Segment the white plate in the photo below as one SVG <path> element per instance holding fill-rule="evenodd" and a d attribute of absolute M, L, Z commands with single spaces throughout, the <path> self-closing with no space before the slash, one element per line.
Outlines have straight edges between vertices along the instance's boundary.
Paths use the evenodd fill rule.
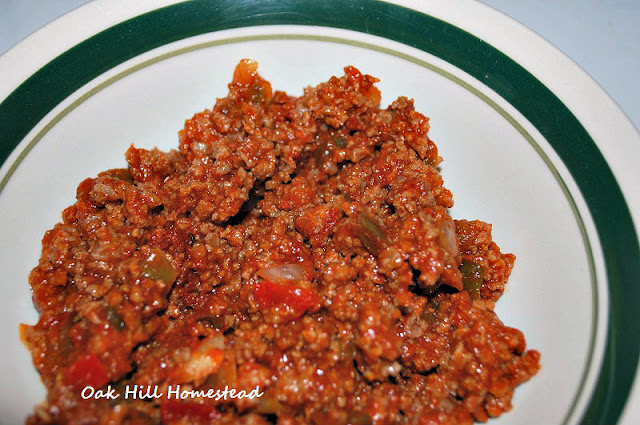
<path fill-rule="evenodd" d="M 631 190 L 639 175 L 631 166 L 639 160 L 640 137 L 613 102 L 571 62 L 521 26 L 476 3 L 465 9 L 439 3 L 404 4 L 417 10 L 370 0 L 319 3 L 303 0 L 277 5 L 264 0 L 245 4 L 186 3 L 159 9 L 158 2 L 92 3 L 56 21 L 0 58 L 0 100 L 0 131 L 3 151 L 11 153 L 0 171 L 0 265 L 5 272 L 0 291 L 3 307 L 0 328 L 6 346 L 1 355 L 0 408 L 7 423 L 19 423 L 44 396 L 44 390 L 16 333 L 19 322 L 34 323 L 38 317 L 31 304 L 27 275 L 38 259 L 42 234 L 60 220 L 60 211 L 74 201 L 75 187 L 84 178 L 105 169 L 124 166 L 124 152 L 132 141 L 139 147 L 175 148 L 183 121 L 224 95 L 234 66 L 243 56 L 259 60 L 261 74 L 277 88 L 299 95 L 303 87 L 326 80 L 349 64 L 379 78 L 383 106 L 402 94 L 415 99 L 417 109 L 431 117 L 431 134 L 444 158 L 443 175 L 457 202 L 451 214 L 457 218 L 478 218 L 494 224 L 494 237 L 503 249 L 519 255 L 507 291 L 498 304 L 498 313 L 505 323 L 523 330 L 529 346 L 542 352 L 542 369 L 536 377 L 516 390 L 514 409 L 491 424 L 616 422 L 635 374 L 639 346 L 637 301 L 639 264 L 637 236 L 628 209 L 638 218 L 638 193 Z M 628 200 L 623 199 L 611 169 Z"/>

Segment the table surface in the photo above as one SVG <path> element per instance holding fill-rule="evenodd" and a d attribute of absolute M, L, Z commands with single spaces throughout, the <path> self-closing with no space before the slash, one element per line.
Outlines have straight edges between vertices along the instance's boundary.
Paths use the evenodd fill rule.
<path fill-rule="evenodd" d="M 486 4 L 515 19 L 541 35 L 565 53 L 596 80 L 618 104 L 634 124 L 636 128 L 640 128 L 640 87 L 637 83 L 637 77 L 640 73 L 640 49 L 637 44 L 640 39 L 640 0 L 482 0 Z M 33 32 L 56 18 L 88 2 L 87 0 L 0 0 L 0 55 Z M 640 423 L 640 386 L 636 385 L 620 424 L 629 425 Z"/>

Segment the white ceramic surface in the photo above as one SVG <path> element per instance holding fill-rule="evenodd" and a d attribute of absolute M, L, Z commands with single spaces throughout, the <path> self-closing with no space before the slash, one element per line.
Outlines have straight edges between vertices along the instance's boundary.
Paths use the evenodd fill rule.
<path fill-rule="evenodd" d="M 539 375 L 516 391 L 514 410 L 491 424 L 561 423 L 577 395 L 577 405 L 569 420 L 576 424 L 589 398 L 602 353 L 607 305 L 606 279 L 598 239 L 585 204 L 567 170 L 537 130 L 509 104 L 478 81 L 440 59 L 392 41 L 343 30 L 283 26 L 232 30 L 190 38 L 150 51 L 116 67 L 78 90 L 50 113 L 34 128 L 3 166 L 0 175 L 4 175 L 18 156 L 35 138 L 39 139 L 17 168 L 0 195 L 0 265 L 5 272 L 0 291 L 3 306 L 0 332 L 7 345 L 0 357 L 3 380 L 0 384 L 0 410 L 6 423 L 19 423 L 35 404 L 42 400 L 45 394 L 25 349 L 17 341 L 17 327 L 20 322 L 35 323 L 37 316 L 31 305 L 26 276 L 38 259 L 41 235 L 57 221 L 63 208 L 73 202 L 76 186 L 83 178 L 125 164 L 123 154 L 131 142 L 140 147 L 174 148 L 182 121 L 224 95 L 234 66 L 242 56 L 259 60 L 261 73 L 276 88 L 299 94 L 305 85 L 315 84 L 341 72 L 342 65 L 352 64 L 380 79 L 383 106 L 402 94 L 415 99 L 417 109 L 431 117 L 432 136 L 445 160 L 443 167 L 445 183 L 454 193 L 456 205 L 451 214 L 457 218 L 478 218 L 494 224 L 494 237 L 503 249 L 519 255 L 509 288 L 497 309 L 504 322 L 523 330 L 530 347 L 541 350 L 543 367 Z M 637 133 L 611 101 L 569 61 L 521 27 L 486 8 L 477 7 L 483 23 L 477 23 L 454 5 L 437 9 L 440 17 L 489 39 L 546 83 L 572 110 L 579 119 L 604 115 L 607 127 L 588 121 L 588 130 L 597 141 L 619 179 L 637 219 L 638 196 L 631 179 L 638 176 L 630 163 L 640 158 L 637 146 L 620 145 L 613 136 L 622 136 L 640 143 Z M 98 2 L 62 18 L 0 58 L 0 69 L 7 78 L 0 83 L 0 100 L 48 58 L 83 39 L 100 27 L 106 27 L 149 6 L 145 1 L 135 6 Z M 543 52 L 536 64 L 519 53 L 523 45 Z M 238 41 L 237 37 L 250 37 L 288 33 L 288 38 Z M 155 60 L 168 52 L 173 56 L 132 72 L 133 66 Z M 494 29 L 497 24 L 511 29 L 508 41 Z M 586 245 L 594 252 L 595 263 L 592 277 Z M 594 348 L 587 376 L 583 375 L 593 342 Z M 563 191 L 562 181 L 575 200 L 575 208 Z M 96 17 L 96 13 L 108 7 L 111 15 Z M 430 8 L 430 2 L 410 4 L 417 8 Z M 98 86 L 103 88 L 85 100 L 85 95 Z M 446 75 L 460 79 L 472 88 L 464 87 Z M 8 66 L 20 57 L 21 66 Z M 198 50 L 179 53 L 198 44 Z M 585 246 L 581 225 L 589 241 Z M 222 44 L 210 44 L 215 40 L 227 40 Z M 587 284 L 593 279 L 599 290 Z M 599 99 L 598 105 L 584 100 Z M 344 41 L 363 43 L 357 47 Z M 70 29 L 73 22 L 84 22 Z"/>

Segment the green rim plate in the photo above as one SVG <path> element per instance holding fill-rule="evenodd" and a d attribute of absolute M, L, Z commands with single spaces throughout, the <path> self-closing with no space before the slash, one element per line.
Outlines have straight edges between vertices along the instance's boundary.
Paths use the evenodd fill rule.
<path fill-rule="evenodd" d="M 238 2 L 231 0 L 203 1 L 180 3 L 155 10 L 118 24 L 78 44 L 53 60 L 32 75 L 0 104 L 0 127 L 3 137 L 0 147 L 0 162 L 4 162 L 11 152 L 45 115 L 75 91 L 96 77 L 131 58 L 160 46 L 195 35 L 240 27 L 283 24 L 323 26 L 347 29 L 379 36 L 414 47 L 445 60 L 482 82 L 506 100 L 537 128 L 557 153 L 578 185 L 593 218 L 604 254 L 609 290 L 609 314 L 604 359 L 593 394 L 581 422 L 588 424 L 609 424 L 616 423 L 626 402 L 635 376 L 640 350 L 640 311 L 635 305 L 640 295 L 640 253 L 638 241 L 628 207 L 613 174 L 594 141 L 568 108 L 545 86 L 526 70 L 500 51 L 469 33 L 448 23 L 411 9 L 375 0 L 326 1 L 293 0 L 281 3 L 275 0 L 256 0 L 249 2 Z"/>

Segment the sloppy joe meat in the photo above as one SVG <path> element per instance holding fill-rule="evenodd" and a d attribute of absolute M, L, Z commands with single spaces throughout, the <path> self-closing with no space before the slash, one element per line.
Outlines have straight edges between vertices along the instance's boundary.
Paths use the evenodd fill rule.
<path fill-rule="evenodd" d="M 131 147 L 126 153 L 127 168 L 109 170 L 79 183 L 76 202 L 62 212 L 62 221 L 44 235 L 41 259 L 28 277 L 40 318 L 35 326 L 22 325 L 21 332 L 48 392 L 46 400 L 27 420 L 27 424 L 313 424 L 317 425 L 462 424 L 488 420 L 510 410 L 514 389 L 538 372 L 539 352 L 527 350 L 523 333 L 503 324 L 494 311 L 516 257 L 502 253 L 491 237 L 491 225 L 479 221 L 453 220 L 448 213 L 454 197 L 443 185 L 437 146 L 428 138 L 429 120 L 404 96 L 382 110 L 376 80 L 352 67 L 296 97 L 274 90 L 257 72 L 257 63 L 244 59 L 235 69 L 228 96 L 184 122 L 177 149 L 166 152 Z M 169 384 L 186 389 L 230 388 L 249 391 L 258 386 L 263 395 L 252 399 L 83 399 L 80 392 L 87 386 L 122 392 L 133 385 L 157 387 L 166 394 Z"/>

